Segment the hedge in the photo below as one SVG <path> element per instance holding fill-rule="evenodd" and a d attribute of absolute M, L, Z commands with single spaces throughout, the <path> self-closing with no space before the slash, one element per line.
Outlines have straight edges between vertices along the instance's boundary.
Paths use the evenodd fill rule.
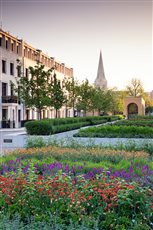
<path fill-rule="evenodd" d="M 89 116 L 91 117 L 86 117 L 68 118 L 49 119 L 31 121 L 25 123 L 25 127 L 27 131 L 28 134 L 33 135 L 48 135 L 66 131 L 77 129 L 84 126 L 100 124 L 107 122 L 112 121 L 119 119 L 122 119 L 117 116 L 92 116 L 94 117 Z"/>
<path fill-rule="evenodd" d="M 79 132 L 73 136 L 82 137 L 100 137 L 125 138 L 153 138 L 153 128 L 148 127 L 144 127 L 126 126 L 118 126 L 114 125 L 110 126 L 111 125 L 107 125 L 105 126 L 95 127 L 91 127 L 84 130 L 84 129 L 79 130 Z"/>
<path fill-rule="evenodd" d="M 120 126 L 124 126 L 122 125 L 126 126 L 124 125 L 129 126 L 134 126 L 132 125 L 137 126 L 144 126 L 153 127 L 153 120 L 152 119 L 148 119 L 147 121 L 147 119 L 141 120 L 137 119 L 139 120 L 125 120 L 116 122 L 115 125 Z"/>

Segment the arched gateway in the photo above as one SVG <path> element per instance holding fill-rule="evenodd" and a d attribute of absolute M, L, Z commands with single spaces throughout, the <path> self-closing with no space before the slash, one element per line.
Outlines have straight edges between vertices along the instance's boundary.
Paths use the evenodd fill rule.
<path fill-rule="evenodd" d="M 124 115 L 128 118 L 132 117 L 130 116 L 139 115 L 145 115 L 145 102 L 142 97 L 126 97 L 124 100 Z"/>

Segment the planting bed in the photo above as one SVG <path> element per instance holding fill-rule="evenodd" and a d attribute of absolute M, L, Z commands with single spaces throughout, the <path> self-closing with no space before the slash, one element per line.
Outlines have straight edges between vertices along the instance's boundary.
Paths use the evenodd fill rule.
<path fill-rule="evenodd" d="M 96 137 L 123 138 L 153 138 L 153 121 L 152 117 L 148 117 L 148 119 L 143 117 L 135 117 L 135 118 L 128 120 L 124 120 L 116 122 L 114 125 L 108 125 L 96 127 L 92 127 L 84 130 L 85 129 L 79 130 L 79 132 L 73 136 L 78 137 Z"/>
<path fill-rule="evenodd" d="M 1 158 L 0 171 L 0 205 L 1 209 L 0 224 L 0 229 L 72 229 L 98 230 L 105 229 L 130 229 L 153 229 L 153 166 L 152 157 L 149 153 L 142 151 L 131 151 L 95 148 L 63 148 L 55 146 L 48 147 L 18 150 Z"/>
<path fill-rule="evenodd" d="M 24 123 L 28 134 L 33 135 L 49 135 L 57 133 L 59 133 L 72 130 L 81 128 L 81 127 L 93 125 L 101 124 L 112 121 L 114 121 L 124 118 L 121 116 L 93 116 L 89 117 L 85 117 L 67 118 L 51 119 L 37 120 Z"/>

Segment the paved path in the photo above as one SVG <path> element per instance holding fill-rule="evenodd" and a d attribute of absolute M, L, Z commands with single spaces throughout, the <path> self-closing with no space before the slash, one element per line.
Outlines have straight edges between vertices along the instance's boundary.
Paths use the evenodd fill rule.
<path fill-rule="evenodd" d="M 123 144 L 125 145 L 131 143 L 136 143 L 140 145 L 144 143 L 149 142 L 153 143 L 153 139 L 147 139 L 129 138 L 131 139 L 125 138 L 87 138 L 73 137 L 73 133 L 74 134 L 79 131 L 77 130 L 72 130 L 74 131 L 70 131 L 52 135 L 50 136 L 38 136 L 41 137 L 47 142 L 50 141 L 48 142 L 56 141 L 63 144 L 63 145 L 70 144 L 73 146 L 77 143 L 82 144 L 80 145 L 91 146 L 96 145 L 107 146 L 112 145 Z M 0 130 L 0 154 L 3 154 L 5 150 L 12 150 L 17 148 L 21 148 L 25 147 L 26 141 L 30 138 L 39 138 L 36 136 L 29 137 L 26 133 L 24 128 L 20 128 L 22 129 L 4 130 Z"/>

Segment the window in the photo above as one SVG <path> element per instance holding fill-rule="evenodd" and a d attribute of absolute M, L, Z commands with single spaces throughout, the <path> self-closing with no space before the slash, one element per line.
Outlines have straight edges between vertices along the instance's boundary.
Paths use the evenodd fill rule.
<path fill-rule="evenodd" d="M 29 120 L 30 116 L 30 111 L 28 110 L 26 110 L 26 120 Z"/>
<path fill-rule="evenodd" d="M 11 50 L 14 51 L 14 43 L 11 43 Z"/>
<path fill-rule="evenodd" d="M 21 66 L 17 66 L 17 77 L 20 77 L 21 75 Z"/>
<path fill-rule="evenodd" d="M 18 110 L 18 122 L 22 121 L 21 120 L 21 110 Z"/>
<path fill-rule="evenodd" d="M 19 52 L 19 46 L 17 44 L 17 55 Z"/>
<path fill-rule="evenodd" d="M 6 96 L 7 94 L 7 83 L 2 82 L 2 96 Z"/>
<path fill-rule="evenodd" d="M 10 63 L 10 75 L 14 75 L 14 64 L 12 63 Z"/>
<path fill-rule="evenodd" d="M 0 46 L 2 46 L 2 37 L 0 37 Z"/>
<path fill-rule="evenodd" d="M 6 49 L 8 49 L 8 40 L 6 40 L 6 44 L 4 45 L 6 45 Z"/>
<path fill-rule="evenodd" d="M 4 60 L 2 60 L 2 73 L 6 73 L 6 61 Z"/>
<path fill-rule="evenodd" d="M 11 96 L 14 96 L 14 86 L 15 85 L 11 84 Z"/>

